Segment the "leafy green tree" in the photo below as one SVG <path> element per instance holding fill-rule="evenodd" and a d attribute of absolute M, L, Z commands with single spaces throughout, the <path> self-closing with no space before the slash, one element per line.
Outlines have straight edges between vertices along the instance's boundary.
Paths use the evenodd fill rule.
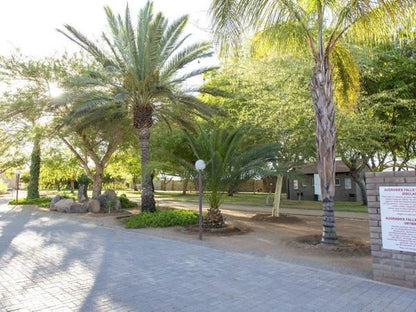
<path fill-rule="evenodd" d="M 335 189 L 335 143 L 336 133 L 335 129 L 334 81 L 338 81 L 335 90 L 342 91 L 352 90 L 352 92 L 342 92 L 343 96 L 338 97 L 339 102 L 351 103 L 357 98 L 358 72 L 350 53 L 342 45 L 342 39 L 348 34 L 355 39 L 367 38 L 376 39 L 393 35 L 403 18 L 408 17 L 409 23 L 415 21 L 411 17 L 415 10 L 416 6 L 413 0 L 388 0 L 370 1 L 366 0 L 346 1 L 308 0 L 304 1 L 284 0 L 277 1 L 259 0 L 250 1 L 244 0 L 229 1 L 225 0 L 214 0 L 211 11 L 215 33 L 220 43 L 236 48 L 246 28 L 259 32 L 258 44 L 262 43 L 282 49 L 294 47 L 298 50 L 309 50 L 313 63 L 311 82 L 311 93 L 315 116 L 318 172 L 320 177 L 323 203 L 323 229 L 322 242 L 330 244 L 338 243 L 333 206 Z"/>
<path fill-rule="evenodd" d="M 63 186 L 67 186 L 68 182 L 71 190 L 73 193 L 75 186 L 75 182 L 77 178 L 83 171 L 74 155 L 66 148 L 60 145 L 56 146 L 59 141 L 58 142 L 54 142 L 55 146 L 46 150 L 43 152 L 42 169 L 40 175 L 40 186 L 47 189 L 54 188 L 60 190 Z"/>
<path fill-rule="evenodd" d="M 360 187 L 362 201 L 365 206 L 367 203 L 367 198 L 364 174 L 369 168 L 369 161 L 376 153 L 382 149 L 382 136 L 383 130 L 380 122 L 370 116 L 367 111 L 357 109 L 352 112 L 339 112 L 337 120 L 337 154 L 347 166 L 350 170 L 351 179 Z"/>
<path fill-rule="evenodd" d="M 36 60 L 26 58 L 19 54 L 8 57 L 0 57 L 0 71 L 3 81 L 7 83 L 7 91 L 3 93 L 3 98 L 0 104 L 0 112 L 3 121 L 12 129 L 16 129 L 16 123 L 18 126 L 21 138 L 26 139 L 32 143 L 32 150 L 30 158 L 30 171 L 27 195 L 28 198 L 39 198 L 39 179 L 41 160 L 41 142 L 47 130 L 47 107 L 51 99 L 51 87 L 57 81 L 58 65 L 56 60 L 51 58 Z"/>
<path fill-rule="evenodd" d="M 154 168 L 155 173 L 164 176 L 161 181 L 162 190 L 166 188 L 166 184 L 170 182 L 170 180 L 165 175 L 180 176 L 183 182 L 182 194 L 186 196 L 187 189 L 190 181 L 195 182 L 195 177 L 194 166 L 195 156 L 189 144 L 189 141 L 182 128 L 178 125 L 173 125 L 169 130 L 164 124 L 160 124 L 155 127 L 152 137 L 151 143 L 152 150 L 155 150 L 151 167 Z"/>
<path fill-rule="evenodd" d="M 101 193 L 104 176 L 104 171 L 112 156 L 116 151 L 130 128 L 124 114 L 120 112 L 119 107 L 110 101 L 107 105 L 105 111 L 100 107 L 91 110 L 89 114 L 82 116 L 77 115 L 77 105 L 84 105 L 85 98 L 81 97 L 80 102 L 74 101 L 67 107 L 68 111 L 63 110 L 61 118 L 57 118 L 55 121 L 60 127 L 59 139 L 66 145 L 76 158 L 84 169 L 87 176 L 92 181 L 93 187 L 92 197 L 97 198 Z M 102 89 L 101 92 L 106 92 Z"/>
<path fill-rule="evenodd" d="M 147 2 L 138 15 L 137 25 L 133 25 L 128 6 L 124 17 L 115 15 L 109 7 L 105 7 L 110 33 L 103 33 L 103 40 L 108 49 L 104 51 L 71 26 L 65 24 L 65 31 L 60 31 L 78 44 L 89 53 L 108 70 L 113 72 L 118 78 L 120 90 L 116 97 L 125 101 L 128 105 L 141 147 L 142 184 L 141 205 L 142 211 L 155 211 L 155 204 L 151 173 L 147 168 L 150 158 L 149 140 L 150 136 L 150 129 L 156 120 L 167 120 L 171 118 L 185 122 L 181 117 L 184 111 L 193 111 L 198 114 L 210 112 L 209 108 L 191 94 L 183 92 L 180 88 L 180 84 L 192 77 L 205 73 L 209 68 L 204 67 L 189 71 L 187 65 L 202 58 L 212 55 L 209 43 L 197 43 L 184 47 L 183 45 L 187 38 L 183 33 L 188 18 L 184 16 L 170 24 L 161 13 L 154 15 L 152 2 Z"/>
<path fill-rule="evenodd" d="M 196 159 L 203 159 L 206 163 L 206 168 L 204 174 L 205 187 L 209 190 L 208 199 L 210 206 L 207 217 L 208 223 L 215 226 L 219 226 L 223 225 L 223 219 L 219 209 L 220 205 L 223 200 L 225 195 L 231 190 L 235 190 L 238 185 L 254 177 L 262 175 L 271 171 L 267 169 L 268 164 L 275 161 L 278 148 L 275 144 L 265 144 L 257 146 L 242 145 L 243 134 L 242 129 L 231 130 L 221 129 L 204 130 L 200 127 L 200 132 L 196 137 L 188 132 L 188 138 Z"/>
<path fill-rule="evenodd" d="M 304 58 L 295 59 L 290 56 L 281 56 L 271 53 L 260 56 L 252 55 L 246 55 L 239 57 L 235 57 L 223 64 L 220 69 L 208 76 L 203 87 L 219 90 L 228 95 L 224 97 L 209 95 L 202 95 L 205 101 L 225 112 L 226 116 L 219 116 L 214 118 L 214 122 L 221 127 L 227 127 L 228 123 L 244 128 L 246 141 L 260 144 L 268 142 L 279 142 L 287 160 L 292 159 L 294 163 L 299 163 L 300 159 L 304 161 L 312 161 L 316 157 L 314 137 L 310 134 L 313 130 L 314 122 L 312 117 L 313 111 L 309 103 L 310 99 L 308 86 L 309 76 L 309 62 Z"/>
<path fill-rule="evenodd" d="M 400 46 L 392 43 L 378 48 L 372 53 L 372 57 L 366 57 L 362 65 L 362 75 L 363 95 L 360 102 L 360 109 L 366 112 L 372 120 L 379 123 L 382 129 L 379 133 L 380 147 L 372 157 L 370 167 L 374 170 L 382 170 L 388 167 L 395 171 L 414 169 L 416 154 L 416 128 L 415 124 L 416 112 L 416 44 L 412 41 Z"/>
<path fill-rule="evenodd" d="M 25 153 L 23 153 L 21 149 L 23 140 L 21 129 L 18 126 L 17 128 L 10 123 L 0 122 L 4 124 L 3 128 L 0 125 L 0 142 L 2 142 L 0 146 L 0 175 L 11 169 L 18 169 L 26 163 L 27 159 Z"/>

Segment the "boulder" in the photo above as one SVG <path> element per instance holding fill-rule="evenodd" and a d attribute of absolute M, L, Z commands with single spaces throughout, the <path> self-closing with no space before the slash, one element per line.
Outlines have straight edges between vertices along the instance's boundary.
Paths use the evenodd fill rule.
<path fill-rule="evenodd" d="M 71 207 L 74 203 L 75 202 L 71 199 L 62 199 L 55 203 L 54 207 L 56 207 L 56 211 L 61 212 L 69 212 L 69 211 Z"/>
<path fill-rule="evenodd" d="M 107 212 L 110 208 L 110 211 L 117 211 L 121 210 L 121 203 L 116 194 L 114 190 L 110 189 L 107 189 L 104 193 L 97 198 L 100 203 L 101 210 L 105 212 Z"/>
<path fill-rule="evenodd" d="M 86 213 L 87 211 L 87 206 L 86 204 L 74 203 L 73 203 L 70 207 L 68 211 L 66 212 L 71 213 Z"/>
<path fill-rule="evenodd" d="M 100 212 L 100 201 L 96 199 L 92 199 L 88 201 L 87 206 L 87 210 L 92 213 L 96 213 Z"/>
<path fill-rule="evenodd" d="M 79 187 L 78 192 L 78 202 L 82 203 L 88 201 L 87 190 L 86 186 L 83 184 L 82 183 Z"/>
<path fill-rule="evenodd" d="M 59 195 L 55 195 L 57 196 L 54 196 L 51 202 L 49 207 L 51 211 L 56 211 L 57 209 L 55 205 L 58 202 L 62 199 L 63 199 L 63 197 Z"/>

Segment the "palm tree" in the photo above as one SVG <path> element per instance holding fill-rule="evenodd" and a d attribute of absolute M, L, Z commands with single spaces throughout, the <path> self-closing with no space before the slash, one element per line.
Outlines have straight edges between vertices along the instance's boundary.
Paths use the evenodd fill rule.
<path fill-rule="evenodd" d="M 279 149 L 278 145 L 272 144 L 266 144 L 255 146 L 248 146 L 242 142 L 243 138 L 243 134 L 242 127 L 231 131 L 224 129 L 212 129 L 208 131 L 201 128 L 198 135 L 187 134 L 190 145 L 197 159 L 202 159 L 206 161 L 206 168 L 204 171 L 204 177 L 205 185 L 208 190 L 208 201 L 210 206 L 206 220 L 203 222 L 208 226 L 219 227 L 224 224 L 222 215 L 219 208 L 225 196 L 231 191 L 235 191 L 239 185 L 253 177 L 260 176 L 269 175 L 272 171 L 267 169 L 268 164 L 274 162 Z"/>
<path fill-rule="evenodd" d="M 121 83 L 119 93 L 115 96 L 119 101 L 124 100 L 128 105 L 141 147 L 142 181 L 141 205 L 142 211 L 155 211 L 155 204 L 151 174 L 148 165 L 150 158 L 149 142 L 150 138 L 150 129 L 155 121 L 172 119 L 186 123 L 184 111 L 191 111 L 199 115 L 212 111 L 192 94 L 181 91 L 180 87 L 182 83 L 211 69 L 210 67 L 201 67 L 190 71 L 188 65 L 202 58 L 211 56 L 210 44 L 205 42 L 197 43 L 184 47 L 184 43 L 189 36 L 183 35 L 188 18 L 184 16 L 169 24 L 166 18 L 160 13 L 153 15 L 153 3 L 148 1 L 138 14 L 137 25 L 133 25 L 128 6 L 126 10 L 124 18 L 119 15 L 115 16 L 109 7 L 105 7 L 110 33 L 102 33 L 103 42 L 109 49 L 103 50 L 70 25 L 65 25 L 66 31 L 58 30 L 88 52 L 109 71 L 113 72 Z"/>
<path fill-rule="evenodd" d="M 292 0 L 214 0 L 211 9 L 214 30 L 219 43 L 229 47 L 237 47 L 244 29 L 250 28 L 259 33 L 260 42 L 284 49 L 295 46 L 297 50 L 307 47 L 312 57 L 313 63 L 311 82 L 311 92 L 316 123 L 316 136 L 318 167 L 321 184 L 323 207 L 323 228 L 322 243 L 334 244 L 338 241 L 336 232 L 334 211 L 333 207 L 335 190 L 335 150 L 336 134 L 335 127 L 334 84 L 335 78 L 355 78 L 347 75 L 353 67 L 349 61 L 354 60 L 341 43 L 341 39 L 347 35 L 355 39 L 378 39 L 393 35 L 400 25 L 404 31 L 406 23 L 414 22 L 411 12 L 415 12 L 415 5 L 414 0 L 309 0 L 302 1 Z M 355 93 L 346 93 L 344 99 L 352 102 Z M 354 82 L 354 79 L 343 79 L 347 83 Z M 348 90 L 340 86 L 339 90 Z"/>

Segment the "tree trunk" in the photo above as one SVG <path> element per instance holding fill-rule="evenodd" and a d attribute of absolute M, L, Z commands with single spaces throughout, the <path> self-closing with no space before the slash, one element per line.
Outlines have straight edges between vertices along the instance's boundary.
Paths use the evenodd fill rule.
<path fill-rule="evenodd" d="M 188 179 L 184 179 L 183 182 L 182 195 L 186 195 L 187 194 L 187 190 L 189 181 Z"/>
<path fill-rule="evenodd" d="M 362 172 L 356 172 L 352 170 L 351 171 L 351 176 L 353 181 L 358 184 L 359 187 L 361 192 L 362 200 L 363 205 L 367 205 L 367 196 L 365 183 L 364 178 Z"/>
<path fill-rule="evenodd" d="M 71 193 L 74 194 L 75 184 L 75 180 L 73 179 L 71 179 L 70 182 Z"/>
<path fill-rule="evenodd" d="M 273 207 L 272 212 L 272 216 L 277 217 L 279 217 L 280 204 L 281 192 L 283 184 L 283 176 L 279 175 L 277 177 L 275 189 Z"/>
<path fill-rule="evenodd" d="M 40 140 L 40 136 L 36 135 L 34 139 L 33 145 L 33 149 L 31 155 L 31 159 L 30 172 L 29 181 L 27 189 L 27 199 L 38 198 L 39 198 L 39 183 L 40 167 L 41 161 Z"/>
<path fill-rule="evenodd" d="M 138 191 L 137 181 L 137 177 L 135 176 L 134 175 L 132 179 L 133 189 L 134 191 Z"/>
<path fill-rule="evenodd" d="M 95 173 L 93 177 L 93 190 L 92 197 L 93 199 L 97 199 L 99 195 L 101 195 L 103 179 L 103 173 L 104 169 L 103 166 L 99 165 L 96 164 Z"/>
<path fill-rule="evenodd" d="M 149 145 L 150 135 L 150 128 L 145 127 L 138 130 L 138 134 L 141 147 L 141 159 L 142 177 L 141 206 L 141 212 L 154 212 L 156 211 L 152 180 L 151 173 L 147 171 L 148 164 L 150 160 L 150 149 Z"/>
<path fill-rule="evenodd" d="M 313 106 L 315 114 L 316 126 L 317 161 L 318 171 L 321 183 L 321 187 L 323 207 L 323 224 L 322 243 L 329 244 L 336 244 L 338 241 L 335 224 L 334 204 L 335 186 L 335 144 L 336 140 L 335 121 L 335 109 L 333 99 L 333 87 L 329 62 L 328 58 L 326 58 L 314 66 L 311 82 L 311 91 L 313 102 Z"/>

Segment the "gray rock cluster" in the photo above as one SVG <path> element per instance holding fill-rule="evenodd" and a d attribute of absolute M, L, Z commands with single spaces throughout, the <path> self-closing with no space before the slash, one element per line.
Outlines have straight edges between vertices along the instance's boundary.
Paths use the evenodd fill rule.
<path fill-rule="evenodd" d="M 50 210 L 53 211 L 63 212 L 70 213 L 83 213 L 87 212 L 87 208 L 86 205 L 74 202 L 74 200 L 72 199 L 68 199 L 60 197 L 62 196 L 56 195 L 52 200 L 51 204 L 50 205 Z"/>
<path fill-rule="evenodd" d="M 83 196 L 76 202 L 72 199 L 64 198 L 57 194 L 52 200 L 50 206 L 50 211 L 55 211 L 69 213 L 84 213 L 89 212 L 93 213 L 106 212 L 113 212 L 121 210 L 121 203 L 116 194 L 114 190 L 108 189 L 101 195 L 96 199 L 88 199 Z"/>

